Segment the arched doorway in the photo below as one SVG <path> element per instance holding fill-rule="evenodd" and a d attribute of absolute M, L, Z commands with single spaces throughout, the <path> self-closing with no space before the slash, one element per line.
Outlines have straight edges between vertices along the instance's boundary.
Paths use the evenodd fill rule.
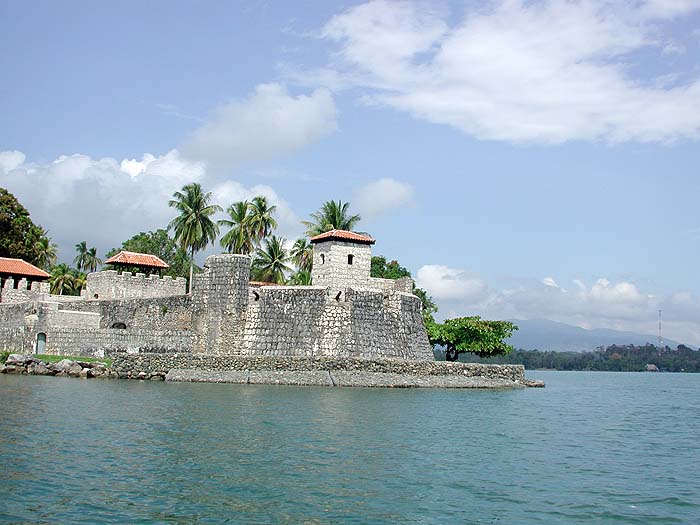
<path fill-rule="evenodd" d="M 37 334 L 36 343 L 36 354 L 44 354 L 46 351 L 46 334 L 42 332 Z"/>
<path fill-rule="evenodd" d="M 122 322 L 114 322 L 112 326 L 113 329 L 126 329 L 126 324 Z"/>

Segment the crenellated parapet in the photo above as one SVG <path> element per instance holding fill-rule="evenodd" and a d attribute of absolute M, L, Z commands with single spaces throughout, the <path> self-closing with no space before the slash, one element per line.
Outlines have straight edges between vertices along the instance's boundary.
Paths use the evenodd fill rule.
<path fill-rule="evenodd" d="M 88 274 L 85 294 L 85 298 L 89 300 L 135 298 L 154 298 L 186 294 L 186 280 L 181 277 L 174 278 L 170 276 L 161 277 L 154 274 L 149 275 L 127 272 L 120 273 L 115 270 L 107 270 Z"/>

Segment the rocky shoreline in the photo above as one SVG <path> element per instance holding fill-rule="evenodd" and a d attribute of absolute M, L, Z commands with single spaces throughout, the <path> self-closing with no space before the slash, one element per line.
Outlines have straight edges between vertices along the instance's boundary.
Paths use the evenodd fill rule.
<path fill-rule="evenodd" d="M 178 354 L 156 354 L 116 355 L 110 368 L 103 363 L 66 359 L 53 363 L 46 363 L 30 355 L 11 354 L 0 368 L 0 373 L 91 378 L 112 378 L 162 381 L 313 386 L 408 388 L 509 388 L 544 387 L 544 382 L 526 379 L 522 365 L 486 365 L 480 364 L 415 361 L 324 358 L 289 358 Z"/>

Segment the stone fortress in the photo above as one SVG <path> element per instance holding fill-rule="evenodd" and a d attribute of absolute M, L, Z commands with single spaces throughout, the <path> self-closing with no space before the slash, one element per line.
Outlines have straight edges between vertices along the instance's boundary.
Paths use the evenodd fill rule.
<path fill-rule="evenodd" d="M 390 359 L 417 361 L 434 361 L 422 319 L 420 299 L 412 294 L 413 282 L 408 278 L 394 280 L 371 278 L 370 270 L 372 238 L 352 232 L 334 230 L 312 238 L 313 252 L 312 286 L 283 286 L 250 282 L 250 257 L 241 255 L 213 255 L 206 258 L 203 273 L 195 275 L 191 293 L 186 293 L 186 280 L 110 270 L 90 273 L 81 298 L 48 294 L 47 283 L 5 280 L 0 290 L 0 351 L 100 357 L 118 354 L 189 354 L 268 357 Z"/>

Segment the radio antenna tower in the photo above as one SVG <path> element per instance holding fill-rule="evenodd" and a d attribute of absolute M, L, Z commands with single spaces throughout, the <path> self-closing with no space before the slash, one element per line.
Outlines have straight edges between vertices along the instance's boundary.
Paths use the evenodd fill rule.
<path fill-rule="evenodd" d="M 661 355 L 662 349 L 662 318 L 662 311 L 660 308 L 658 311 L 659 320 L 658 323 L 658 346 L 659 352 Z"/>

